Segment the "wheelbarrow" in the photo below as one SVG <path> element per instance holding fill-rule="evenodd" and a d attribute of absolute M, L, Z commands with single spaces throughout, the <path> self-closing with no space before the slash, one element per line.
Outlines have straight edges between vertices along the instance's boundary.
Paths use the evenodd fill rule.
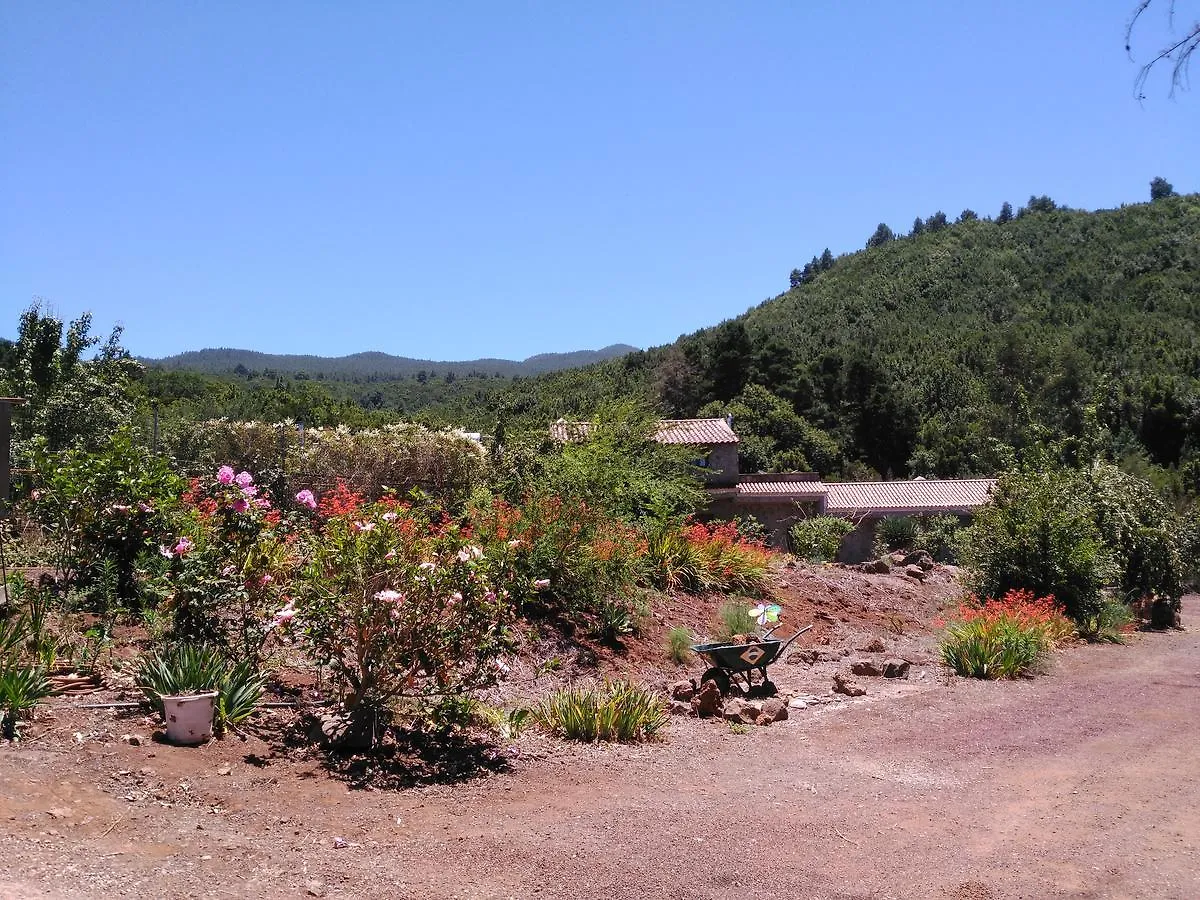
<path fill-rule="evenodd" d="M 767 675 L 767 667 L 782 655 L 796 638 L 814 627 L 815 622 L 798 631 L 785 641 L 771 638 L 774 628 L 769 631 L 760 639 L 743 644 L 706 643 L 692 646 L 692 650 L 707 659 L 711 665 L 701 677 L 701 686 L 707 681 L 713 681 L 723 696 L 727 695 L 735 684 L 740 688 L 736 681 L 738 675 L 745 679 L 747 696 L 770 697 L 777 693 L 776 688 Z M 756 685 L 753 680 L 753 674 L 756 670 L 762 678 Z"/>

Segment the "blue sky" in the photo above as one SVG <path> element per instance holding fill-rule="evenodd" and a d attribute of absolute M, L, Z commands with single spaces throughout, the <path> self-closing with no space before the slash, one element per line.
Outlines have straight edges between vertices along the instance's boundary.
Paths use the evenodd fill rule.
<path fill-rule="evenodd" d="M 372 349 L 433 359 L 512 357 L 625 343 L 649 347 L 737 314 L 786 288 L 788 272 L 828 246 L 836 253 L 859 249 L 880 220 L 906 231 L 915 216 L 972 208 L 984 215 L 1042 192 L 1072 207 L 1097 208 L 1147 200 L 1150 177 L 1163 174 L 1180 192 L 1200 190 L 1200 89 L 1169 99 L 1165 77 L 1153 78 L 1140 105 L 1132 94 L 1137 67 L 1124 54 L 1123 30 L 1134 0 L 962 2 L 508 2 L 60 2 L 5 0 L 0 11 L 0 334 L 13 335 L 18 312 L 39 295 L 67 318 L 90 309 L 102 331 L 121 321 L 131 352 L 154 356 L 213 345 L 333 355 Z M 1165 0 L 1135 36 L 1134 52 L 1147 57 L 1167 35 Z"/>

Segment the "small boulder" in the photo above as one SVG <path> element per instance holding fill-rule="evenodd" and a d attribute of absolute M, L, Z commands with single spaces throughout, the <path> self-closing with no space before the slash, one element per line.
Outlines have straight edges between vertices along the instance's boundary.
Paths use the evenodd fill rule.
<path fill-rule="evenodd" d="M 690 701 L 690 705 L 695 714 L 701 717 L 710 717 L 718 714 L 723 710 L 722 697 L 719 689 L 715 682 L 707 681 L 702 684 L 700 689 Z"/>
<path fill-rule="evenodd" d="M 882 674 L 885 678 L 902 678 L 907 675 L 909 668 L 909 664 L 906 660 L 895 658 L 890 658 L 883 663 Z"/>
<path fill-rule="evenodd" d="M 374 742 L 375 721 L 373 717 L 363 714 L 353 714 L 342 712 L 331 712 L 315 717 L 309 729 L 311 737 L 328 748 L 341 751 L 353 752 L 369 750 Z"/>
<path fill-rule="evenodd" d="M 905 566 L 903 574 L 918 581 L 923 581 L 926 575 L 926 570 L 915 564 L 910 564 Z"/>
<path fill-rule="evenodd" d="M 755 724 L 762 713 L 763 705 L 757 701 L 745 700 L 735 698 L 730 700 L 724 705 L 723 716 L 728 721 L 743 724 Z"/>
<path fill-rule="evenodd" d="M 802 664 L 811 666 L 818 660 L 818 651 L 814 649 L 805 649 L 792 652 L 786 656 L 785 662 L 793 665 Z"/>
<path fill-rule="evenodd" d="M 881 558 L 876 560 L 866 562 L 861 565 L 861 570 L 866 573 L 875 574 L 886 574 L 890 572 L 891 568 L 891 564 L 889 560 L 885 558 Z"/>
<path fill-rule="evenodd" d="M 875 661 L 867 659 L 859 659 L 851 662 L 850 665 L 851 672 L 855 675 L 867 677 L 878 677 L 884 672 Z"/>
<path fill-rule="evenodd" d="M 833 692 L 842 694 L 851 697 L 863 696 L 867 693 L 865 689 L 851 678 L 841 673 L 836 673 L 833 678 Z"/>
<path fill-rule="evenodd" d="M 671 690 L 671 696 L 674 701 L 688 702 L 695 696 L 696 692 L 695 684 L 691 681 L 680 680 L 673 684 Z"/>
<path fill-rule="evenodd" d="M 668 705 L 668 710 L 671 715 L 695 715 L 696 713 L 691 703 L 677 700 L 672 700 Z"/>
<path fill-rule="evenodd" d="M 769 725 L 775 722 L 786 720 L 789 716 L 788 707 L 784 702 L 777 698 L 771 698 L 764 701 L 761 706 L 761 711 L 756 721 L 757 725 L 762 726 Z"/>
<path fill-rule="evenodd" d="M 795 709 L 806 709 L 809 704 L 808 700 L 804 697 L 793 697 L 788 702 L 788 707 Z"/>
<path fill-rule="evenodd" d="M 881 653 L 885 651 L 886 647 L 882 639 L 878 637 L 874 637 L 873 639 L 863 646 L 858 648 L 858 652 L 871 653 Z"/>
<path fill-rule="evenodd" d="M 139 734 L 122 734 L 119 740 L 132 746 L 140 746 L 147 740 Z"/>

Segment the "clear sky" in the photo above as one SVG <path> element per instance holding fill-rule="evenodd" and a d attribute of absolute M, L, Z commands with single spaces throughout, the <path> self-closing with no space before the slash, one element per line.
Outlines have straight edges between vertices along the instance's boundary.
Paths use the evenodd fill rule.
<path fill-rule="evenodd" d="M 149 357 L 211 346 L 332 355 L 371 349 L 433 359 L 513 357 L 626 343 L 649 347 L 735 315 L 786 288 L 789 272 L 828 246 L 836 253 L 860 249 L 879 221 L 906 232 L 915 216 L 970 207 L 987 215 L 1041 193 L 1073 207 L 1098 208 L 1147 200 L 1149 179 L 1162 174 L 1181 192 L 1200 190 L 1200 85 L 1171 101 L 1164 76 L 1152 80 L 1140 105 L 1122 32 L 1135 0 L 676 2 L 289 2 L 4 0 L 0 5 L 0 334 L 14 335 L 18 312 L 38 295 L 66 318 L 91 309 L 101 331 L 121 321 L 129 350 Z M 1134 44 L 1135 55 L 1148 56 L 1167 36 L 1166 0 L 1157 0 Z M 1200 16 L 1200 0 L 1179 0 L 1180 27 Z"/>

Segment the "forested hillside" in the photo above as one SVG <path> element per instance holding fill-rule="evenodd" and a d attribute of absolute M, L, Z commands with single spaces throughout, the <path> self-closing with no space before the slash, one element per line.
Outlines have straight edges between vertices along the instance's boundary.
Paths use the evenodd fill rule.
<path fill-rule="evenodd" d="M 458 361 L 440 361 L 403 357 L 381 352 L 364 352 L 338 357 L 274 354 L 242 349 L 213 348 L 187 352 L 159 359 L 142 359 L 144 363 L 157 368 L 212 374 L 260 375 L 293 377 L 298 374 L 320 380 L 368 380 L 374 382 L 411 377 L 425 380 L 449 374 L 458 377 L 498 377 L 529 376 L 586 365 L 626 354 L 638 348 L 620 343 L 597 350 L 539 354 L 520 361 L 492 358 Z"/>
<path fill-rule="evenodd" d="M 852 476 L 963 475 L 995 471 L 1023 449 L 1048 437 L 1073 437 L 1096 444 L 1133 467 L 1153 467 L 1157 478 L 1196 490 L 1200 470 L 1200 196 L 1189 195 L 1099 212 L 1065 211 L 1043 196 L 1014 214 L 1007 204 L 994 222 L 967 211 L 953 225 L 939 212 L 901 238 L 881 224 L 863 251 L 835 259 L 827 253 L 792 274 L 792 289 L 734 319 L 679 339 L 676 343 L 587 368 L 522 382 L 502 392 L 508 416 L 532 422 L 585 413 L 600 401 L 634 395 L 645 397 L 673 416 L 731 410 L 746 441 L 745 468 L 810 468 Z"/>

